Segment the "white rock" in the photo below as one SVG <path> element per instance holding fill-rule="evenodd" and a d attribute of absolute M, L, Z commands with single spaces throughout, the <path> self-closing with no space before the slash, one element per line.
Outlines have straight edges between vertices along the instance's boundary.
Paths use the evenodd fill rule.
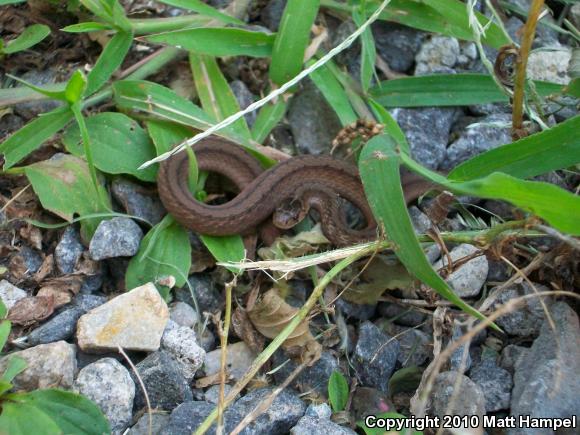
<path fill-rule="evenodd" d="M 85 367 L 80 371 L 74 384 L 74 390 L 95 402 L 100 408 L 109 421 L 113 433 L 119 433 L 131 423 L 133 403 L 135 395 L 135 385 L 127 369 L 114 358 L 103 358 Z"/>
<path fill-rule="evenodd" d="M 530 78 L 536 80 L 548 81 L 565 85 L 569 83 L 570 79 L 567 72 L 572 53 L 570 49 L 562 49 L 555 51 L 540 51 L 530 53 L 528 60 L 527 72 Z"/>
<path fill-rule="evenodd" d="M 0 298 L 8 310 L 19 300 L 27 296 L 27 293 L 23 290 L 13 285 L 6 280 L 0 280 Z"/>
<path fill-rule="evenodd" d="M 191 328 L 199 322 L 199 316 L 193 307 L 188 304 L 184 302 L 178 301 L 170 305 L 170 318 L 177 324 Z"/>
<path fill-rule="evenodd" d="M 446 280 L 457 295 L 464 298 L 476 296 L 480 291 L 487 277 L 489 269 L 489 264 L 484 254 L 468 261 L 460 266 L 449 275 Z M 478 249 L 472 245 L 468 244 L 461 244 L 452 250 L 450 254 L 452 261 L 455 262 L 478 251 Z M 443 256 L 443 260 L 438 260 L 433 267 L 437 270 L 448 264 L 447 257 Z"/>
<path fill-rule="evenodd" d="M 114 350 L 119 346 L 126 350 L 145 351 L 154 351 L 159 349 L 161 337 L 169 318 L 169 311 L 166 304 L 153 284 L 149 283 L 117 297 L 83 315 L 77 325 L 77 340 L 80 348 L 84 351 L 90 353 L 96 353 Z"/>
<path fill-rule="evenodd" d="M 74 374 L 76 370 L 76 347 L 64 341 L 59 341 L 52 343 L 39 345 L 25 350 L 12 353 L 0 359 L 0 373 L 4 372 L 10 359 L 16 356 L 25 360 L 27 364 L 27 368 L 13 379 L 12 383 L 17 390 L 23 390 L 30 391 L 38 389 L 55 388 L 69 389 L 73 384 Z"/>
<path fill-rule="evenodd" d="M 161 344 L 162 348 L 169 352 L 178 363 L 185 378 L 189 381 L 193 379 L 196 372 L 202 365 L 204 361 L 206 353 L 198 344 L 195 332 L 190 328 L 180 325 L 170 320 L 164 333 L 161 340 Z"/>

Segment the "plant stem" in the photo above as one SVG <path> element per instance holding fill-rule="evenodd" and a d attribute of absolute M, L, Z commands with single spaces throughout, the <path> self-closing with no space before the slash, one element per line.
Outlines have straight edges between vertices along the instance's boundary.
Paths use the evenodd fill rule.
<path fill-rule="evenodd" d="M 523 122 L 524 100 L 526 76 L 526 71 L 529 53 L 532 45 L 539 16 L 544 4 L 544 0 L 534 0 L 529 10 L 528 18 L 524 27 L 524 31 L 518 57 L 516 61 L 516 74 L 514 86 L 513 108 L 512 121 L 512 137 L 515 141 L 523 136 Z"/>

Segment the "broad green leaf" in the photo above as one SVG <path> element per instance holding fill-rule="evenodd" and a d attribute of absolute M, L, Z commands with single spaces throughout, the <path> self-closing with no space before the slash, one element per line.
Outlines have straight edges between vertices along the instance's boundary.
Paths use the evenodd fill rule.
<path fill-rule="evenodd" d="M 385 132 L 389 134 L 397 143 L 402 152 L 410 154 L 410 148 L 405 135 L 398 124 L 389 112 L 382 106 L 369 97 L 368 102 L 377 120 L 385 126 Z"/>
<path fill-rule="evenodd" d="M 485 177 L 463 182 L 451 181 L 437 173 L 423 167 L 404 154 L 400 155 L 403 164 L 413 171 L 455 193 L 490 199 L 505 200 L 547 221 L 550 225 L 559 230 L 576 236 L 580 235 L 580 222 L 577 217 L 580 216 L 580 197 L 550 183 L 530 181 L 525 181 L 500 172 L 495 172 Z"/>
<path fill-rule="evenodd" d="M 2 320 L 0 323 L 0 352 L 1 352 L 8 338 L 11 328 L 11 322 L 7 320 Z"/>
<path fill-rule="evenodd" d="M 335 413 L 343 411 L 345 408 L 348 400 L 349 394 L 349 387 L 344 375 L 337 371 L 334 371 L 331 375 L 328 382 L 328 392 L 329 400 L 331 404 L 332 408 Z"/>
<path fill-rule="evenodd" d="M 305 51 L 310 39 L 310 31 L 318 12 L 320 0 L 288 0 L 284 10 L 274 45 L 269 72 L 270 79 L 278 85 L 282 85 L 292 79 L 301 71 L 304 60 Z"/>
<path fill-rule="evenodd" d="M 209 114 L 214 121 L 221 121 L 241 110 L 236 99 L 214 58 L 209 56 L 190 53 L 190 64 L 194 78 L 195 86 L 203 108 L 205 112 Z M 248 139 L 252 138 L 244 117 L 230 125 L 230 129 L 240 136 Z"/>
<path fill-rule="evenodd" d="M 345 89 L 330 70 L 328 66 L 324 65 L 310 75 L 311 79 L 337 114 L 343 126 L 349 125 L 359 118 L 353 109 L 350 101 Z M 314 62 L 310 62 L 306 65 L 310 66 Z"/>
<path fill-rule="evenodd" d="M 423 435 L 423 432 L 411 429 L 404 429 L 400 431 L 395 430 L 396 426 L 396 420 L 401 419 L 407 419 L 407 417 L 403 415 L 396 412 L 387 412 L 376 415 L 376 419 L 385 419 L 388 423 L 386 424 L 391 424 L 392 426 L 388 428 L 380 427 L 375 427 L 371 428 L 366 425 L 364 420 L 356 423 L 358 427 L 362 428 L 366 435 L 383 435 L 387 434 L 396 435 Z"/>
<path fill-rule="evenodd" d="M 40 24 L 34 24 L 24 29 L 24 30 L 19 36 L 5 45 L 0 51 L 0 53 L 10 54 L 30 48 L 41 41 L 50 34 L 50 29 L 48 26 Z"/>
<path fill-rule="evenodd" d="M 9 435 L 26 435 L 33 434 L 38 435 L 71 434 L 101 435 L 110 433 L 109 423 L 95 403 L 82 396 L 71 392 L 53 389 L 47 389 L 24 393 L 9 394 L 3 397 L 2 410 L 0 417 L 0 427 Z"/>
<path fill-rule="evenodd" d="M 111 26 L 102 23 L 96 22 L 84 22 L 76 24 L 67 26 L 59 30 L 66 32 L 75 33 L 94 32 L 96 31 L 111 30 Z"/>
<path fill-rule="evenodd" d="M 27 361 L 20 357 L 16 356 L 9 356 L 8 362 L 5 371 L 1 374 L 0 379 L 6 382 L 10 382 L 20 373 L 26 369 L 27 365 Z"/>
<path fill-rule="evenodd" d="M 67 84 L 64 91 L 66 100 L 69 104 L 73 104 L 79 102 L 82 98 L 85 90 L 87 86 L 87 79 L 85 75 L 80 70 L 76 70 L 72 75 Z"/>
<path fill-rule="evenodd" d="M 19 3 L 23 3 L 27 1 L 25 0 L 0 0 L 0 5 L 15 4 Z"/>
<path fill-rule="evenodd" d="M 484 319 L 483 315 L 463 301 L 435 271 L 425 256 L 415 233 L 405 203 L 401 183 L 399 167 L 400 161 L 397 152 L 395 141 L 389 135 L 380 135 L 372 138 L 363 148 L 359 161 L 359 169 L 364 188 L 375 218 L 395 247 L 394 252 L 410 273 L 435 290 L 439 295 L 453 303 L 466 312 L 480 319 Z"/>
<path fill-rule="evenodd" d="M 73 113 L 67 108 L 59 108 L 41 115 L 11 135 L 10 137 L 0 144 L 0 154 L 3 154 L 5 159 L 4 169 L 9 169 L 21 160 L 37 149 L 46 141 L 69 123 L 74 117 Z"/>
<path fill-rule="evenodd" d="M 140 111 L 154 116 L 163 120 L 170 121 L 202 130 L 208 129 L 213 123 L 207 114 L 199 107 L 187 100 L 179 96 L 172 90 L 157 84 L 145 81 L 136 81 L 123 80 L 113 84 L 115 100 L 120 109 L 131 111 Z M 254 156 L 266 167 L 272 166 L 275 162 L 256 151 L 251 141 L 238 135 L 229 128 L 224 128 L 216 133 L 216 134 L 241 145 Z"/>
<path fill-rule="evenodd" d="M 275 104 L 269 103 L 260 109 L 251 131 L 253 139 L 259 143 L 263 143 L 270 133 L 282 119 L 284 116 L 287 108 L 287 104 L 283 99 L 279 99 Z"/>
<path fill-rule="evenodd" d="M 232 24 L 242 26 L 246 25 L 246 23 L 236 18 L 223 13 L 200 0 L 159 0 L 160 2 L 184 9 L 190 10 L 215 19 L 227 24 Z"/>
<path fill-rule="evenodd" d="M 195 28 L 163 33 L 142 37 L 149 42 L 167 44 L 200 54 L 205 54 L 213 56 L 235 56 L 244 55 L 256 57 L 267 57 L 271 55 L 275 37 L 275 35 L 265 33 L 234 28 Z"/>
<path fill-rule="evenodd" d="M 454 106 L 482 104 L 509 101 L 508 97 L 500 91 L 494 81 L 488 74 L 446 74 L 412 77 L 384 81 L 369 90 L 371 97 L 381 104 L 386 107 Z M 537 92 L 543 96 L 562 92 L 563 85 L 545 82 L 535 82 Z"/>
<path fill-rule="evenodd" d="M 10 382 L 2 381 L 0 378 L 0 397 L 4 395 L 4 393 L 5 393 L 13 388 L 13 386 Z"/>
<path fill-rule="evenodd" d="M 130 174 L 143 181 L 155 181 L 157 171 L 155 167 L 149 167 L 143 170 L 136 169 L 144 162 L 156 156 L 154 147 L 146 131 L 141 128 L 138 123 L 124 114 L 111 112 L 104 112 L 87 118 L 86 123 L 90 138 L 91 148 L 95 166 L 100 170 L 109 174 Z M 79 128 L 77 124 L 69 126 L 62 139 L 68 151 L 74 155 L 80 157 L 84 156 L 84 150 L 81 140 Z"/>
<path fill-rule="evenodd" d="M 177 288 L 185 285 L 191 264 L 191 247 L 187 231 L 168 215 L 158 224 L 149 231 L 142 241 L 138 252 L 130 261 L 126 272 L 125 281 L 126 290 L 132 289 L 148 282 L 156 282 L 163 277 L 174 276 Z M 157 288 L 165 299 L 169 293 L 167 288 L 157 284 Z"/>
<path fill-rule="evenodd" d="M 199 235 L 203 242 L 210 252 L 218 262 L 241 262 L 245 257 L 245 248 L 243 242 L 242 237 L 238 235 L 224 236 L 217 236 Z M 232 267 L 227 268 L 234 273 L 238 270 Z"/>
<path fill-rule="evenodd" d="M 133 36 L 131 32 L 117 32 L 106 45 L 94 66 L 88 75 L 88 84 L 86 94 L 88 97 L 100 89 L 109 79 L 116 70 L 120 67 L 132 44 Z"/>
<path fill-rule="evenodd" d="M 175 146 L 192 136 L 192 133 L 190 129 L 182 125 L 164 121 L 151 120 L 146 122 L 146 128 L 155 146 L 157 156 L 171 150 Z"/>
<path fill-rule="evenodd" d="M 580 116 L 576 116 L 545 131 L 526 137 L 515 142 L 498 147 L 476 156 L 454 168 L 448 176 L 448 180 L 459 181 L 466 181 L 480 178 L 495 172 L 503 172 L 519 178 L 528 178 L 552 171 L 577 165 L 580 161 Z"/>
<path fill-rule="evenodd" d="M 30 165 L 24 168 L 25 173 L 29 180 L 43 207 L 70 222 L 75 214 L 82 216 L 109 211 L 111 207 L 107 194 L 104 188 L 100 185 L 98 195 L 92 182 L 86 162 L 79 158 L 71 155 L 57 154 L 50 159 Z M 84 239 L 89 241 L 101 219 L 92 218 L 81 221 L 81 231 Z"/>
<path fill-rule="evenodd" d="M 464 40 L 473 40 L 473 34 L 468 22 L 468 17 L 465 4 L 457 0 L 392 0 L 387 7 L 381 14 L 379 19 L 399 23 L 411 27 L 433 33 L 438 33 Z M 483 42 L 491 47 L 498 48 L 511 42 L 504 34 L 501 28 L 480 13 L 475 13 L 482 26 L 487 26 L 485 34 L 482 38 Z M 346 12 L 352 15 L 352 7 L 337 0 L 321 0 L 321 5 L 333 9 Z M 382 0 L 372 0 L 368 7 L 369 13 L 375 10 Z M 432 3 L 431 7 L 428 3 Z"/>
<path fill-rule="evenodd" d="M 361 47 L 361 70 L 360 75 L 363 92 L 366 93 L 370 86 L 372 79 L 375 74 L 376 49 L 372 32 L 370 27 L 364 31 L 360 37 Z M 364 1 L 360 8 L 354 8 L 352 17 L 355 23 L 360 28 L 367 19 L 368 6 L 366 9 Z"/>
<path fill-rule="evenodd" d="M 1 298 L 0 299 L 0 319 L 1 319 L 5 318 L 8 311 L 8 310 Z M 8 270 L 6 269 L 1 273 L 4 273 Z M 0 352 L 1 350 L 1 345 L 0 347 Z M 0 270 L 2 270 L 1 268 Z"/>

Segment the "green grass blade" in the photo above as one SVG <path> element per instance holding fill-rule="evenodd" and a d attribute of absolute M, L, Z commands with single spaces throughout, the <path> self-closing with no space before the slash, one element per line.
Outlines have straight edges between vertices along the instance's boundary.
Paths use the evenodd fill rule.
<path fill-rule="evenodd" d="M 265 33 L 234 28 L 227 28 L 195 28 L 157 34 L 143 37 L 146 40 L 150 42 L 167 44 L 191 51 L 196 53 L 214 56 L 236 56 L 243 55 L 257 57 L 266 57 L 271 56 L 275 38 L 275 35 Z"/>
<path fill-rule="evenodd" d="M 236 18 L 223 13 L 200 0 L 159 0 L 160 2 L 184 9 L 193 11 L 199 14 L 207 16 L 218 20 L 223 23 L 244 26 L 246 23 Z"/>
<path fill-rule="evenodd" d="M 42 41 L 47 36 L 50 34 L 50 29 L 48 26 L 40 24 L 34 24 L 24 29 L 24 30 L 18 37 L 11 41 L 0 51 L 6 54 L 10 54 L 27 49 Z"/>
<path fill-rule="evenodd" d="M 358 117 L 352 107 L 349 97 L 344 88 L 326 64 L 310 74 L 310 78 L 334 110 L 339 118 L 343 127 L 356 121 Z M 309 62 L 308 65 L 309 66 L 314 62 Z"/>
<path fill-rule="evenodd" d="M 93 68 L 88 75 L 88 84 L 85 95 L 89 96 L 100 89 L 109 79 L 114 72 L 119 68 L 126 56 L 132 43 L 133 37 L 132 33 L 128 32 L 117 32 L 104 48 Z"/>
<path fill-rule="evenodd" d="M 240 111 L 239 105 L 216 61 L 214 57 L 191 53 L 189 59 L 194 78 L 195 86 L 203 108 L 205 112 L 209 114 L 214 121 L 220 121 Z M 251 139 L 251 134 L 246 122 L 245 118 L 241 118 L 231 125 L 230 129 L 238 135 L 247 139 Z"/>
<path fill-rule="evenodd" d="M 580 235 L 580 222 L 578 218 L 580 214 L 580 198 L 567 191 L 549 183 L 522 180 L 500 172 L 495 172 L 485 177 L 465 182 L 451 181 L 439 174 L 425 168 L 406 155 L 401 154 L 402 163 L 413 171 L 455 193 L 491 199 L 505 200 L 524 210 L 526 210 L 547 221 L 550 225 L 559 230 L 576 236 Z"/>
<path fill-rule="evenodd" d="M 548 172 L 574 166 L 580 162 L 580 116 L 576 116 L 547 130 L 522 139 L 515 142 L 498 147 L 481 154 L 461 164 L 452 170 L 448 177 L 452 181 L 466 181 L 483 177 L 494 172 L 503 172 L 519 178 L 528 178 Z"/>
<path fill-rule="evenodd" d="M 270 103 L 262 107 L 258 113 L 256 120 L 253 125 L 251 133 L 254 140 L 259 143 L 263 143 L 275 126 L 279 123 L 286 113 L 287 104 L 281 97 L 276 103 L 272 104 Z"/>
<path fill-rule="evenodd" d="M 371 97 L 381 104 L 386 107 L 453 106 L 470 105 L 503 102 L 509 102 L 508 97 L 498 89 L 496 84 L 488 74 L 447 74 L 413 77 L 397 79 L 382 82 L 368 90 Z M 562 92 L 563 85 L 545 82 L 535 82 L 537 92 L 543 96 Z"/>
<path fill-rule="evenodd" d="M 467 304 L 453 292 L 449 286 L 435 271 L 425 256 L 415 233 L 407 211 L 402 189 L 399 170 L 400 160 L 396 143 L 389 135 L 379 135 L 371 139 L 363 149 L 359 162 L 359 168 L 365 191 L 375 217 L 397 249 L 394 249 L 395 254 L 410 273 L 435 290 L 439 295 L 453 303 L 466 312 L 480 319 L 484 319 L 483 315 Z"/>
<path fill-rule="evenodd" d="M 320 0 L 288 0 L 284 10 L 279 29 L 274 45 L 269 73 L 271 80 L 276 84 L 281 85 L 293 78 L 301 71 L 304 59 L 305 51 L 310 39 L 310 30 L 318 12 Z"/>

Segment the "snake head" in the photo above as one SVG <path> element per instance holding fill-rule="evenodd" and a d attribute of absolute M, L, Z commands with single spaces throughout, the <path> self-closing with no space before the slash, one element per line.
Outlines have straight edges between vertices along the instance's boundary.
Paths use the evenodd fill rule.
<path fill-rule="evenodd" d="M 282 229 L 288 229 L 292 228 L 303 220 L 309 212 L 308 207 L 305 206 L 304 202 L 299 199 L 294 198 L 292 199 L 288 199 L 280 203 L 273 213 L 272 220 L 276 227 Z"/>

